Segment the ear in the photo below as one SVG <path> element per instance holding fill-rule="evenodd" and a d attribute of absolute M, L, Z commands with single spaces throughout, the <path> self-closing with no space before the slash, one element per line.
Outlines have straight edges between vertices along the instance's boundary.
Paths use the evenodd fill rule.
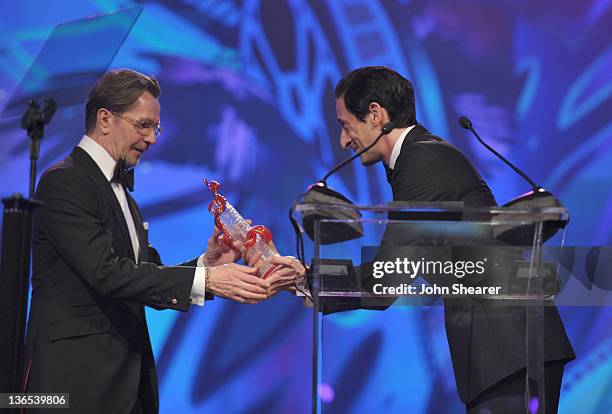
<path fill-rule="evenodd" d="M 100 108 L 97 113 L 97 126 L 102 133 L 106 135 L 110 133 L 112 120 L 112 112 L 111 112 L 105 108 Z"/>
<path fill-rule="evenodd" d="M 369 106 L 369 116 L 371 123 L 374 128 L 379 129 L 388 121 L 388 115 L 387 110 L 383 107 L 377 102 L 372 102 Z"/>

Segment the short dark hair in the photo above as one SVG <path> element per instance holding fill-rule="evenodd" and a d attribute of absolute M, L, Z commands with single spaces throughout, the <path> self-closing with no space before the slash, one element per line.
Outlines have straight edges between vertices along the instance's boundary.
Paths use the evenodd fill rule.
<path fill-rule="evenodd" d="M 336 99 L 343 97 L 346 108 L 358 119 L 363 122 L 369 112 L 369 105 L 373 102 L 377 102 L 389 112 L 390 121 L 394 123 L 394 127 L 406 127 L 416 123 L 416 116 L 414 90 L 412 84 L 398 73 L 386 67 L 380 66 L 372 66 L 355 69 L 337 83 L 335 90 Z"/>
<path fill-rule="evenodd" d="M 119 113 L 125 112 L 145 91 L 150 93 L 156 99 L 159 97 L 161 92 L 159 84 L 155 77 L 145 75 L 130 69 L 116 69 L 106 73 L 99 79 L 94 87 L 89 94 L 85 110 L 85 125 L 87 133 L 91 132 L 95 127 L 97 120 L 97 113 L 99 109 L 105 108 L 112 112 Z"/>

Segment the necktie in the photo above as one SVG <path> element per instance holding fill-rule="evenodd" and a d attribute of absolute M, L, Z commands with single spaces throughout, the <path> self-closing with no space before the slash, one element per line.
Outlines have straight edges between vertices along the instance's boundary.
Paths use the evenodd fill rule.
<path fill-rule="evenodd" d="M 111 181 L 120 184 L 131 192 L 133 192 L 134 188 L 134 169 L 128 169 L 127 163 L 123 157 L 117 161 L 113 174 Z"/>

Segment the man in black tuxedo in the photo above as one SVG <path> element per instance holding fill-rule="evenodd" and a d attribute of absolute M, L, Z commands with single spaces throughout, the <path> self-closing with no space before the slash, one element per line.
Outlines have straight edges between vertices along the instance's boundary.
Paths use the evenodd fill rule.
<path fill-rule="evenodd" d="M 384 67 L 367 67 L 355 70 L 338 82 L 335 91 L 337 117 L 341 127 L 340 143 L 342 147 L 356 152 L 373 143 L 387 123 L 391 122 L 394 128 L 369 150 L 360 155 L 362 165 L 371 165 L 380 161 L 384 163 L 395 201 L 457 201 L 473 207 L 494 206 L 496 202 L 488 186 L 468 160 L 461 152 L 416 122 L 414 91 L 410 82 L 394 71 Z M 469 413 L 478 413 L 485 409 L 492 413 L 513 413 L 524 412 L 525 376 L 525 310 L 519 307 L 495 306 L 489 302 L 469 299 L 445 303 L 445 324 L 458 392 Z M 555 413 L 557 408 L 564 363 L 576 358 L 556 308 L 548 305 L 545 309 L 544 334 L 546 412 Z"/>
<path fill-rule="evenodd" d="M 140 210 L 128 191 L 133 189 L 132 167 L 137 165 L 143 153 L 154 143 L 161 130 L 160 123 L 159 85 L 156 79 L 125 68 L 106 73 L 91 91 L 86 106 L 86 134 L 70 154 L 43 174 L 35 196 L 45 204 L 34 212 L 32 298 L 27 333 L 25 391 L 70 393 L 70 411 L 82 413 L 155 413 L 159 410 L 156 371 L 145 316 L 144 305 L 160 309 L 188 310 L 190 304 L 203 305 L 205 299 L 216 295 L 244 303 L 256 303 L 269 297 L 304 272 L 293 258 L 278 257 L 276 263 L 284 266 L 266 280 L 257 277 L 257 268 L 235 264 L 241 254 L 224 247 L 216 228 L 208 242 L 207 251 L 199 257 L 178 266 L 162 266 L 157 252 L 149 246 Z"/>

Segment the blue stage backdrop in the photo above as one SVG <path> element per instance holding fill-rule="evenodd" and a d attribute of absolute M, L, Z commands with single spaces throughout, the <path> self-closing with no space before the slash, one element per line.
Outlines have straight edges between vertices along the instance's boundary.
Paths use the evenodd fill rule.
<path fill-rule="evenodd" d="M 245 216 L 271 228 L 281 253 L 294 255 L 294 240 L 286 214 L 294 197 L 346 155 L 339 147 L 333 86 L 354 67 L 385 64 L 412 80 L 416 89 L 418 120 L 465 152 L 478 167 L 502 203 L 527 190 L 527 185 L 457 125 L 459 115 L 468 115 L 484 138 L 562 200 L 572 214 L 565 243 L 606 245 L 612 243 L 612 48 L 609 35 L 612 24 L 612 3 L 608 0 L 561 1 L 409 0 L 186 0 L 128 1 L 104 0 L 0 1 L 0 108 L 5 105 L 56 24 L 137 5 L 145 8 L 111 64 L 153 74 L 160 80 L 163 134 L 138 168 L 136 197 L 150 226 L 150 237 L 166 263 L 175 263 L 200 254 L 212 229 L 212 219 L 206 209 L 210 195 L 201 182 L 205 176 L 223 182 L 223 191 Z M 289 294 L 281 294 L 266 303 L 248 306 L 217 299 L 187 313 L 147 310 L 160 379 L 161 410 L 165 413 L 307 413 L 310 406 L 311 313 Z M 330 366 L 329 384 L 323 388 L 326 413 L 463 413 L 454 385 L 441 310 L 400 309 L 387 311 L 408 321 L 400 332 L 390 329 L 379 314 L 357 311 L 328 318 L 326 341 L 336 342 L 344 350 Z M 609 308 L 562 308 L 561 313 L 579 358 L 566 367 L 560 413 L 612 413 L 612 313 Z M 27 191 L 28 144 L 17 117 L 0 119 L 0 196 Z M 39 167 L 41 171 L 69 152 L 83 134 L 83 105 L 59 109 L 45 137 Z M 329 181 L 359 203 L 383 203 L 391 198 L 381 165 L 364 169 L 357 161 Z M 88 59 L 68 51 L 57 59 Z M 88 45 L 93 55 L 104 43 Z M 394 370 L 388 369 L 396 360 L 402 363 Z"/>

